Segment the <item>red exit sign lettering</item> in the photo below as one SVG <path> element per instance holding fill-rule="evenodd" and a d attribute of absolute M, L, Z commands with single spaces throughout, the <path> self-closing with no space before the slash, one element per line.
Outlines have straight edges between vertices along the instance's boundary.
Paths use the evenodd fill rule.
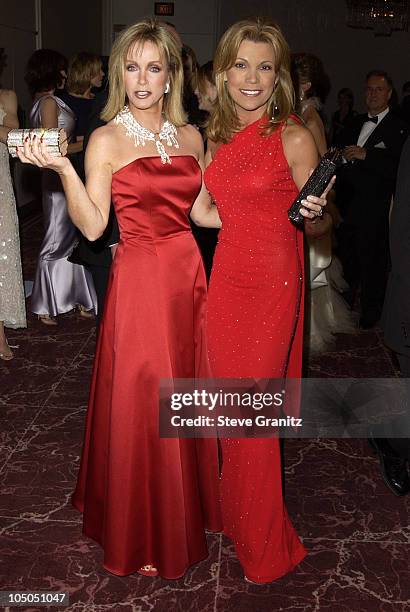
<path fill-rule="evenodd" d="M 173 16 L 174 14 L 174 3 L 172 2 L 167 2 L 163 3 L 157 2 L 155 4 L 155 15 L 162 16 Z"/>

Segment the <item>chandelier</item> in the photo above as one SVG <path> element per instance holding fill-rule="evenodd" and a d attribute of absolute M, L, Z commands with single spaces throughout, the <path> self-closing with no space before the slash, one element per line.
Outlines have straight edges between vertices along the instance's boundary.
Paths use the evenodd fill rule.
<path fill-rule="evenodd" d="M 409 0 L 347 0 L 347 25 L 354 28 L 373 29 L 376 36 L 390 36 L 393 30 L 402 30 L 407 31 L 409 18 Z"/>

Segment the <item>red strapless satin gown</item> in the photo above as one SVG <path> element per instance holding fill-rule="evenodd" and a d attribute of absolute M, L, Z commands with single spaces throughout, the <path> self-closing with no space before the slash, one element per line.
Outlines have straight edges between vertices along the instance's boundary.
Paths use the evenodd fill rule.
<path fill-rule="evenodd" d="M 148 157 L 137 159 L 113 174 L 112 195 L 120 229 L 121 239 L 113 264 L 95 360 L 80 472 L 72 503 L 84 514 L 83 530 L 85 534 L 100 543 L 104 550 L 104 567 L 114 574 L 128 575 L 146 564 L 153 564 L 164 578 L 177 578 L 183 575 L 188 567 L 208 556 L 204 529 L 221 530 L 219 499 L 219 472 L 216 440 L 160 439 L 158 411 L 159 378 L 209 377 L 205 335 L 206 309 L 206 280 L 202 261 L 188 222 L 190 208 L 201 187 L 201 168 L 192 156 L 173 156 L 171 165 L 163 165 L 158 157 Z"/>
<path fill-rule="evenodd" d="M 229 144 L 220 146 L 211 165 L 206 170 L 205 181 L 218 207 L 223 225 L 216 250 L 208 297 L 208 343 L 211 369 L 214 377 L 301 377 L 303 312 L 302 307 L 303 283 L 303 235 L 288 221 L 287 210 L 297 194 L 283 150 L 280 129 L 268 137 L 261 136 L 259 120 L 236 134 Z M 278 439 L 221 439 L 223 463 L 221 487 L 224 531 L 235 543 L 237 555 L 248 578 L 256 582 L 269 582 L 287 573 L 304 558 L 306 553 L 289 519 L 282 495 L 280 452 Z"/>

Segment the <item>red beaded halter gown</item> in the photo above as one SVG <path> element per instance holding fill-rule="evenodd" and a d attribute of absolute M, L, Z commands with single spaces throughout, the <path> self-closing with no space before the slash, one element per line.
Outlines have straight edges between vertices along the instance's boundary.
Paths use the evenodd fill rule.
<path fill-rule="evenodd" d="M 205 334 L 206 310 L 206 279 L 201 257 L 190 229 L 188 214 L 201 186 L 202 172 L 194 157 L 187 155 L 171 157 L 172 165 L 162 164 L 159 157 L 140 157 L 113 174 L 112 196 L 119 224 L 121 239 L 114 259 L 95 359 L 80 472 L 73 500 L 75 507 L 83 512 L 83 532 L 100 543 L 104 550 L 104 567 L 114 574 L 125 575 L 136 571 L 144 565 L 153 564 L 163 578 L 177 578 L 183 575 L 188 567 L 207 556 L 205 528 L 215 532 L 221 529 L 219 498 L 219 471 L 216 440 L 166 439 L 159 437 L 158 403 L 160 378 L 189 378 L 209 376 Z"/>
<path fill-rule="evenodd" d="M 208 296 L 208 345 L 212 375 L 218 378 L 253 377 L 262 378 L 299 377 L 301 373 L 303 315 L 303 234 L 288 221 L 287 210 L 298 192 L 284 154 L 280 128 L 268 136 L 261 135 L 262 120 L 258 120 L 236 134 L 230 142 L 220 146 L 205 173 L 205 182 L 219 209 L 222 226 L 215 255 Z M 221 439 L 223 462 L 221 488 L 224 533 L 232 539 L 246 576 L 254 582 L 269 582 L 287 573 L 304 558 L 306 553 L 289 519 L 282 495 L 280 450 L 278 438 L 264 439 Z"/>

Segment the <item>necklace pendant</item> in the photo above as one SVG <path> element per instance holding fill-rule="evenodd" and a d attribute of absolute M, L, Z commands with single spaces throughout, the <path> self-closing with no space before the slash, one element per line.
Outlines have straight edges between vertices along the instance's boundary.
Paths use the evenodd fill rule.
<path fill-rule="evenodd" d="M 171 158 L 170 157 L 166 151 L 164 147 L 164 146 L 160 140 L 156 140 L 155 144 L 158 152 L 160 156 L 162 164 L 172 164 Z"/>
<path fill-rule="evenodd" d="M 179 144 L 176 138 L 177 133 L 177 129 L 170 121 L 165 121 L 159 133 L 155 133 L 145 128 L 136 121 L 128 106 L 126 106 L 114 117 L 114 122 L 117 124 L 121 123 L 125 128 L 127 137 L 133 138 L 135 147 L 144 146 L 147 141 L 154 142 L 162 163 L 163 164 L 172 164 L 171 158 L 165 149 L 163 142 L 169 147 L 179 148 Z"/>

